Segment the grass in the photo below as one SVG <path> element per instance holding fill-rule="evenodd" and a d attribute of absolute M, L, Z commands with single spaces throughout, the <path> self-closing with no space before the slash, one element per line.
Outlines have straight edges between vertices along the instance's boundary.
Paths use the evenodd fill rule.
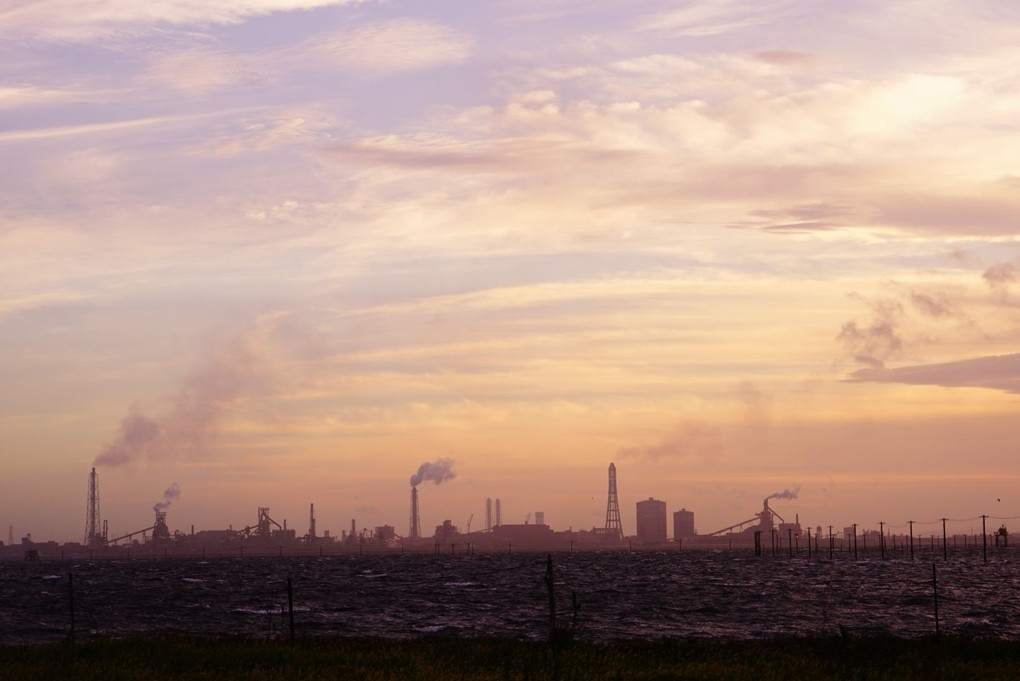
<path fill-rule="evenodd" d="M 650 681 L 742 679 L 760 681 L 799 679 L 877 681 L 978 679 L 985 681 L 1020 679 L 1020 643 L 951 638 L 910 640 L 891 638 L 791 638 L 737 642 L 672 640 L 599 644 L 565 640 L 554 646 L 547 643 L 498 639 L 427 637 L 405 640 L 355 639 L 302 640 L 293 645 L 282 642 L 244 639 L 192 639 L 186 638 L 103 640 L 74 645 L 0 647 L 0 678 L 27 681 L 59 679 L 122 681 L 162 679 L 271 680 L 354 679 L 369 681 L 545 681 Z"/>

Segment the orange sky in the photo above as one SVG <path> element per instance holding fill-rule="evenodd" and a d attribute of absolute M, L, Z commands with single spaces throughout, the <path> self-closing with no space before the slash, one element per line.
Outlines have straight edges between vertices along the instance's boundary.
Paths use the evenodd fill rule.
<path fill-rule="evenodd" d="M 909 3 L 711 2 L 523 0 L 435 3 L 293 0 L 167 1 L 143 12 L 129 0 L 44 0 L 0 9 L 0 156 L 5 179 L 0 195 L 0 523 L 40 539 L 81 540 L 89 469 L 98 459 L 102 515 L 115 533 L 147 527 L 167 485 L 181 486 L 167 517 L 172 530 L 252 524 L 259 505 L 303 534 L 312 502 L 322 529 L 408 524 L 409 478 L 425 460 L 454 459 L 456 478 L 421 488 L 422 525 L 483 526 L 485 498 L 502 498 L 505 523 L 542 510 L 553 529 L 590 528 L 605 522 L 607 464 L 617 464 L 624 530 L 634 532 L 634 502 L 652 496 L 694 511 L 698 530 L 707 533 L 750 517 L 769 493 L 799 488 L 799 499 L 775 501 L 774 509 L 813 527 L 955 519 L 950 531 L 971 531 L 975 516 L 1020 517 L 1017 477 L 1020 182 L 1018 63 L 1020 11 L 989 1 Z"/>

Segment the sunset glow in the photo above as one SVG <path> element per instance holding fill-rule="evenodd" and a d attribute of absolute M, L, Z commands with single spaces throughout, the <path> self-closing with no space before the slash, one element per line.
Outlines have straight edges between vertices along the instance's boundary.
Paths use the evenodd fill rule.
<path fill-rule="evenodd" d="M 555 530 L 603 526 L 608 464 L 616 462 L 624 531 L 634 532 L 634 503 L 650 496 L 693 511 L 698 532 L 711 532 L 753 515 L 766 495 L 799 485 L 799 497 L 773 506 L 810 527 L 957 519 L 950 531 L 971 532 L 975 516 L 1020 517 L 1020 347 L 1020 10 L 1002 2 L 909 2 L 504 0 L 435 2 L 328 0 L 0 1 L 0 453 L 0 524 L 41 539 L 82 540 L 88 470 L 99 470 L 102 513 L 114 534 L 144 528 L 171 482 L 180 486 L 167 517 L 171 529 L 243 527 L 262 505 L 303 532 L 313 502 L 321 529 L 408 524 L 409 479 L 423 462 L 451 459 L 456 477 L 420 485 L 422 526 L 480 524 L 486 497 L 500 498 L 507 523 L 540 510 Z"/>

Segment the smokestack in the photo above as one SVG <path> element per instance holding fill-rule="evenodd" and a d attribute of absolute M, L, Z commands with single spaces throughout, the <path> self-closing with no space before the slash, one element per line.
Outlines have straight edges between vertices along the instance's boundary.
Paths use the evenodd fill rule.
<path fill-rule="evenodd" d="M 413 539 L 417 539 L 421 537 L 420 519 L 419 512 L 418 496 L 417 487 L 412 486 L 411 493 L 410 523 L 409 532 L 409 538 Z"/>
<path fill-rule="evenodd" d="M 101 543 L 99 535 L 99 509 L 98 480 L 95 467 L 92 467 L 89 480 L 87 503 L 87 512 L 85 538 L 87 545 L 91 546 Z"/>

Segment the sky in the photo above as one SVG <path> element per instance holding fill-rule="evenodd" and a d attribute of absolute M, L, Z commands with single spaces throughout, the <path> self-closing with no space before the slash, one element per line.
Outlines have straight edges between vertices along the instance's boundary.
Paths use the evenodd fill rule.
<path fill-rule="evenodd" d="M 700 533 L 750 519 L 772 492 L 797 491 L 773 509 L 808 526 L 903 528 L 914 519 L 920 531 L 980 531 L 978 516 L 1020 517 L 1020 348 L 1020 9 L 999 1 L 616 0 L 163 0 L 0 0 L 0 518 L 2 538 L 83 539 L 89 469 L 98 468 L 101 514 L 113 534 L 146 528 L 173 482 L 179 491 L 166 512 L 171 531 L 253 525 L 259 506 L 303 535 L 314 502 L 319 531 L 391 525 L 407 533 L 411 477 L 423 463 L 452 460 L 452 478 L 419 487 L 422 524 L 484 528 L 485 498 L 501 498 L 504 523 L 522 523 L 538 510 L 555 530 L 600 528 L 605 523 L 608 464 L 615 461 L 624 531 L 634 533 L 634 503 L 650 496 L 693 512 Z"/>

